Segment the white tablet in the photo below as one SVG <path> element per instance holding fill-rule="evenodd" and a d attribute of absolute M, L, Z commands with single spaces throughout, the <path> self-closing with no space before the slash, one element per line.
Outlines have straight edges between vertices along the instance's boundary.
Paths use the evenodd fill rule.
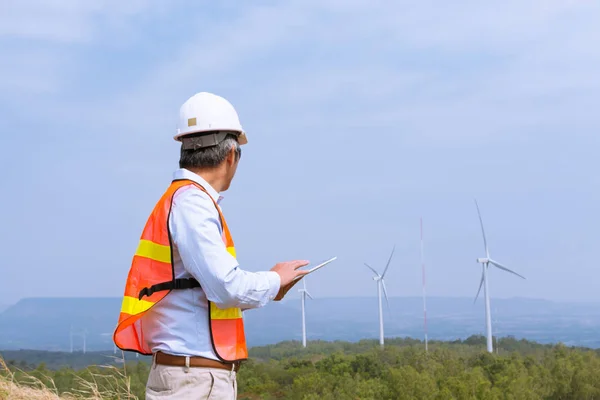
<path fill-rule="evenodd" d="M 308 274 L 302 275 L 305 276 L 319 269 L 337 259 L 337 256 L 334 257 L 308 270 Z M 301 277 L 299 277 L 295 279 L 299 279 Z"/>

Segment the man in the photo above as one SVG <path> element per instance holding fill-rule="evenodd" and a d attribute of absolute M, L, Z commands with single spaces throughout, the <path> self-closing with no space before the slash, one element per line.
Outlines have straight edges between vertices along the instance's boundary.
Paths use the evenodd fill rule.
<path fill-rule="evenodd" d="M 240 268 L 236 259 L 234 243 L 221 209 L 219 193 L 229 189 L 241 156 L 241 145 L 248 143 L 234 107 L 225 98 L 201 91 L 182 104 L 175 140 L 181 141 L 180 168 L 174 174 L 173 181 L 156 205 L 145 226 L 128 275 L 119 321 L 113 337 L 115 343 L 120 349 L 154 356 L 146 388 L 146 399 L 237 399 L 236 374 L 242 361 L 248 357 L 241 310 L 261 307 L 273 300 L 281 300 L 287 292 L 307 271 L 297 270 L 309 262 L 300 260 L 279 263 L 268 271 L 252 273 Z"/>

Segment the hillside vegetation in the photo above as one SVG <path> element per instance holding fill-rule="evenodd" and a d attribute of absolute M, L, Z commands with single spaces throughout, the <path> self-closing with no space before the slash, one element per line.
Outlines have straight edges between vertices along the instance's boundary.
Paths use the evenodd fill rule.
<path fill-rule="evenodd" d="M 71 371 L 64 371 L 69 377 L 65 380 L 61 380 L 59 374 L 48 373 L 43 365 L 30 372 L 16 370 L 12 367 L 7 366 L 4 360 L 0 357 L 0 400 L 70 400 L 89 399 L 93 400 L 116 399 L 136 399 L 129 386 L 129 379 L 120 371 L 114 368 L 108 373 L 98 374 L 94 367 L 78 373 Z"/>
<path fill-rule="evenodd" d="M 426 354 L 422 342 L 406 339 L 389 339 L 383 352 L 375 341 L 347 342 L 311 342 L 305 350 L 296 341 L 251 349 L 251 358 L 239 372 L 239 400 L 277 399 L 318 400 L 367 399 L 428 399 L 432 400 L 463 399 L 585 400 L 600 399 L 600 353 L 594 349 L 570 348 L 563 345 L 542 345 L 523 340 L 501 339 L 499 355 L 485 353 L 485 340 L 481 337 L 472 337 L 466 340 L 448 343 L 432 342 Z M 16 360 L 9 360 L 10 372 L 3 372 L 4 382 L 10 380 L 26 388 L 32 376 L 56 394 L 87 392 L 99 397 L 86 397 L 113 399 L 144 398 L 144 388 L 149 370 L 148 361 L 130 362 L 120 368 L 95 366 L 75 371 L 67 367 L 51 370 L 44 363 L 24 372 L 18 369 Z"/>

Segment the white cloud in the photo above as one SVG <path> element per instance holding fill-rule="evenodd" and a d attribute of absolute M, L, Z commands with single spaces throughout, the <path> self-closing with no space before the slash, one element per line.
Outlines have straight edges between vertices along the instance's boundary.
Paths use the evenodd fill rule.
<path fill-rule="evenodd" d="M 598 122 L 586 109 L 598 98 L 600 51 L 594 44 L 600 39 L 597 17 L 600 6 L 594 2 L 549 0 L 524 2 L 515 0 L 494 4 L 466 0 L 454 3 L 314 0 L 289 2 L 226 10 L 212 17 L 203 13 L 180 16 L 181 34 L 163 63 L 147 64 L 147 71 L 106 99 L 81 92 L 84 103 L 78 101 L 53 105 L 52 115 L 72 115 L 73 108 L 82 108 L 77 114 L 98 124 L 107 124 L 142 135 L 149 129 L 172 129 L 178 105 L 194 92 L 218 88 L 249 114 L 266 108 L 279 111 L 274 119 L 292 116 L 304 121 L 334 121 L 338 124 L 354 125 L 395 126 L 414 130 L 425 136 L 451 140 L 461 137 L 484 136 L 521 125 L 563 121 L 575 113 L 589 122 Z M 126 23 L 143 13 L 150 21 L 167 11 L 165 3 L 106 0 L 95 3 L 74 1 L 51 2 L 31 1 L 11 3 L 0 22 L 0 37 L 29 37 L 60 42 L 88 42 L 114 36 L 123 29 L 143 43 L 144 36 Z M 50 66 L 50 73 L 42 74 L 35 68 L 14 68 L 0 80 L 0 86 L 37 88 L 44 91 L 60 89 L 60 65 L 79 61 L 64 53 L 60 61 L 47 56 L 42 64 Z M 139 118 L 123 118 L 123 115 L 145 115 L 141 124 Z M 27 61 L 17 61 L 15 65 L 28 65 Z M 93 115 L 84 111 L 93 105 Z"/>
<path fill-rule="evenodd" d="M 24 39 L 32 39 L 49 43 L 74 43 L 89 42 L 102 32 L 98 31 L 99 22 L 107 22 L 115 24 L 121 20 L 129 18 L 157 5 L 156 1 L 134 0 L 127 1 L 109 0 L 82 1 L 76 0 L 6 0 L 0 6 L 0 37 Z"/>
<path fill-rule="evenodd" d="M 598 6 L 588 2 L 556 1 L 512 2 L 495 5 L 473 1 L 456 3 L 422 2 L 417 3 L 361 2 L 292 2 L 281 5 L 251 9 L 226 25 L 217 20 L 213 26 L 202 26 L 190 31 L 189 38 L 175 57 L 160 65 L 140 81 L 137 92 L 124 94 L 128 104 L 134 108 L 147 103 L 154 111 L 153 115 L 175 115 L 177 105 L 194 92 L 214 85 L 213 81 L 222 79 L 239 85 L 239 97 L 249 101 L 253 96 L 265 103 L 274 98 L 278 109 L 289 107 L 291 113 L 303 112 L 314 117 L 326 105 L 338 102 L 341 115 L 349 110 L 341 104 L 356 99 L 368 105 L 367 114 L 350 116 L 349 121 L 371 119 L 380 123 L 384 115 L 399 122 L 419 119 L 429 125 L 433 114 L 446 128 L 457 124 L 462 133 L 480 131 L 492 121 L 521 123 L 543 118 L 564 118 L 573 108 L 562 109 L 563 104 L 540 106 L 539 99 L 548 96 L 573 95 L 572 90 L 587 90 L 598 85 L 597 70 L 600 52 L 593 44 L 600 33 L 596 20 Z M 253 79 L 252 74 L 244 72 L 251 65 L 253 69 L 273 68 L 268 78 Z M 329 57 L 321 61 L 313 49 L 320 46 L 340 55 L 340 60 Z"/>
<path fill-rule="evenodd" d="M 81 74 L 87 66 L 85 57 L 94 48 L 102 50 L 134 45 L 141 38 L 135 30 L 145 18 L 158 18 L 172 3 L 167 3 L 156 0 L 135 0 L 129 1 L 107 0 L 84 1 L 74 0 L 7 0 L 0 3 L 0 45 L 3 50 L 3 62 L 0 66 L 0 88 L 10 95 L 0 97 L 0 101 L 7 103 L 14 107 L 25 104 L 32 106 L 37 101 L 44 103 L 44 107 L 36 107 L 42 112 L 47 111 L 49 115 L 57 117 L 61 109 L 70 114 L 67 110 L 72 108 L 74 104 L 58 101 L 56 97 L 73 78 L 69 72 L 74 70 Z M 88 100 L 94 95 L 82 87 L 77 104 L 83 99 Z M 53 99 L 50 105 L 48 99 Z"/>

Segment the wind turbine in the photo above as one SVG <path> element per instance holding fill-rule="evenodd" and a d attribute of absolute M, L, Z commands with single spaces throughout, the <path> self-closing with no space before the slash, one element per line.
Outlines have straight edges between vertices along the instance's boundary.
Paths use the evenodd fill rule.
<path fill-rule="evenodd" d="M 88 334 L 87 328 L 84 328 L 82 335 L 83 335 L 83 354 L 87 353 L 86 352 L 86 346 L 87 332 Z"/>
<path fill-rule="evenodd" d="M 482 233 L 486 256 L 483 258 L 478 258 L 477 262 L 482 264 L 482 275 L 478 291 L 475 300 L 476 301 L 483 285 L 484 289 L 485 305 L 487 348 L 488 352 L 493 353 L 493 349 L 491 320 L 490 303 L 488 283 L 488 268 L 490 264 L 500 269 L 513 274 L 525 280 L 523 276 L 511 270 L 490 258 L 490 256 L 484 229 L 480 211 L 476 199 L 475 202 L 482 231 Z"/>
<path fill-rule="evenodd" d="M 70 346 L 70 353 L 73 353 L 73 328 L 72 324 L 71 324 L 69 332 Z"/>
<path fill-rule="evenodd" d="M 422 217 L 420 222 L 421 234 L 421 254 L 422 276 L 422 292 L 423 300 L 424 322 L 424 327 L 425 349 L 428 353 L 428 342 L 427 323 L 426 300 L 426 295 L 425 284 L 426 286 L 425 271 L 424 255 L 423 246 L 423 230 Z"/>
<path fill-rule="evenodd" d="M 500 353 L 499 352 L 498 340 L 499 338 L 499 331 L 497 327 L 496 329 L 495 340 L 496 354 Z M 494 321 L 494 325 L 497 326 L 498 326 L 498 321 L 497 314 L 498 316 L 497 309 L 495 306 L 494 311 L 495 316 Z"/>
<path fill-rule="evenodd" d="M 314 299 L 313 298 L 307 290 L 306 287 L 306 282 L 304 277 L 303 282 L 303 288 L 298 290 L 300 292 L 301 296 L 301 302 L 302 324 L 302 343 L 303 347 L 306 347 L 306 332 L 305 311 L 305 300 L 307 295 L 310 299 Z"/>
<path fill-rule="evenodd" d="M 367 264 L 365 264 L 375 275 L 372 279 L 377 282 L 377 287 L 379 307 L 379 314 L 380 336 L 380 346 L 383 347 L 384 345 L 384 331 L 383 322 L 382 299 L 381 295 L 382 289 L 385 296 L 387 305 L 389 310 L 391 311 L 387 294 L 384 278 L 390 264 L 395 248 L 394 246 L 391 253 L 385 268 L 383 274 L 380 275 L 377 271 Z"/>

